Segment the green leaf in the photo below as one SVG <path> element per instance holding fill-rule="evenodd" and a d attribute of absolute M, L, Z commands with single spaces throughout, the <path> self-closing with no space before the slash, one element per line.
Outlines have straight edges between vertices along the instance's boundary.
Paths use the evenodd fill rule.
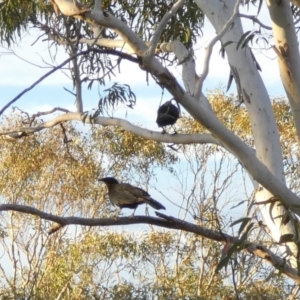
<path fill-rule="evenodd" d="M 226 256 L 221 259 L 218 264 L 215 271 L 216 273 L 222 269 L 222 268 L 227 266 L 229 261 L 231 257 L 231 256 L 226 255 Z"/>
<path fill-rule="evenodd" d="M 235 208 L 239 206 L 248 201 L 249 200 L 242 200 L 244 201 L 240 201 L 237 205 L 232 206 L 231 209 Z"/>
<path fill-rule="evenodd" d="M 294 234 L 285 234 L 281 236 L 279 240 L 279 244 L 290 242 L 291 242 L 295 241 L 293 240 L 294 238 Z"/>
<path fill-rule="evenodd" d="M 236 49 L 237 51 L 239 48 L 239 47 L 241 44 L 252 31 L 246 31 L 241 37 L 237 44 Z"/>
<path fill-rule="evenodd" d="M 240 250 L 242 250 L 244 247 L 246 241 L 248 237 L 250 232 L 254 225 L 252 222 L 247 228 L 247 229 L 243 235 L 241 237 L 239 243 L 238 241 L 239 246 L 242 246 Z"/>
<path fill-rule="evenodd" d="M 269 213 L 272 220 L 274 223 L 274 219 L 272 215 L 272 211 L 276 202 L 272 202 L 269 208 Z"/>
<path fill-rule="evenodd" d="M 231 85 L 234 78 L 232 71 L 230 71 L 230 73 L 227 86 L 226 92 L 229 90 Z"/>
<path fill-rule="evenodd" d="M 239 235 L 242 233 L 240 232 L 244 232 L 243 231 L 248 224 L 250 222 L 251 218 L 245 218 L 245 219 L 242 223 L 239 229 L 238 234 Z"/>
<path fill-rule="evenodd" d="M 230 227 L 232 227 L 237 224 L 245 222 L 247 222 L 247 223 L 251 220 L 253 219 L 250 217 L 243 217 L 245 218 L 241 218 L 237 220 L 230 224 Z"/>
<path fill-rule="evenodd" d="M 255 32 L 254 32 L 250 34 L 244 41 L 241 47 L 242 49 L 246 47 L 251 40 L 251 44 L 252 42 L 252 41 L 255 36 Z"/>

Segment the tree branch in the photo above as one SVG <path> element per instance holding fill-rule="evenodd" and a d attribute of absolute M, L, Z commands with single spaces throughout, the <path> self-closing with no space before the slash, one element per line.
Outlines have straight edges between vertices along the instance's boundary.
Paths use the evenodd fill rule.
<path fill-rule="evenodd" d="M 133 50 L 128 43 L 126 43 L 122 40 L 118 39 L 112 40 L 113 39 L 104 38 L 100 37 L 102 38 L 94 39 L 80 38 L 78 42 L 78 43 L 82 44 L 86 44 L 92 46 L 92 45 L 96 45 L 111 48 L 119 48 L 127 50 L 128 55 L 129 54 L 133 54 L 134 52 Z"/>
<path fill-rule="evenodd" d="M 263 28 L 264 28 L 268 30 L 272 30 L 272 28 L 268 26 L 263 24 L 256 16 L 252 15 L 248 15 L 239 13 L 238 16 L 240 17 L 249 19 L 258 24 Z"/>
<path fill-rule="evenodd" d="M 44 212 L 38 209 L 29 206 L 14 204 L 2 204 L 0 207 L 0 211 L 16 211 L 40 217 L 42 219 L 57 223 L 63 226 L 70 225 L 95 226 L 112 226 L 138 224 L 149 224 L 170 229 L 182 230 L 193 233 L 218 242 L 228 243 L 235 243 L 239 242 L 239 239 L 225 233 L 212 230 L 181 220 L 171 216 L 156 212 L 156 215 L 160 218 L 145 216 L 135 216 L 115 218 L 91 218 L 69 217 L 62 217 Z M 244 244 L 245 248 L 248 252 L 261 258 L 266 262 L 274 267 L 299 284 L 300 284 L 300 277 L 296 276 L 298 271 L 288 266 L 285 260 L 277 256 L 265 247 L 253 243 L 247 242 Z"/>
<path fill-rule="evenodd" d="M 220 142 L 216 139 L 210 134 L 170 134 L 158 132 L 142 128 L 131 123 L 125 120 L 117 118 L 98 117 L 95 119 L 91 119 L 90 117 L 84 118 L 84 115 L 77 113 L 68 112 L 68 113 L 58 116 L 51 120 L 31 127 L 23 127 L 12 131 L 0 132 L 0 136 L 7 136 L 10 138 L 18 139 L 18 138 L 29 135 L 42 130 L 48 128 L 52 127 L 66 121 L 81 121 L 85 123 L 91 124 L 98 124 L 104 126 L 115 126 L 123 128 L 123 129 L 141 137 L 159 142 L 165 143 L 184 144 L 191 144 L 196 143 L 200 144 L 209 143 L 219 145 L 221 146 Z"/>
<path fill-rule="evenodd" d="M 161 35 L 165 27 L 168 22 L 177 12 L 183 5 L 185 1 L 186 0 L 178 0 L 172 7 L 168 12 L 166 12 L 158 26 L 156 30 L 155 31 L 149 46 L 146 56 L 148 56 L 152 57 L 155 53 L 156 48 Z"/>
<path fill-rule="evenodd" d="M 300 139 L 300 90 L 299 86 L 300 78 L 300 72 L 299 67 L 300 61 L 298 37 L 295 29 L 292 11 L 288 2 L 283 0 L 280 6 L 276 0 L 268 0 L 266 1 L 270 16 L 272 25 L 275 46 L 280 53 L 278 60 L 280 75 L 281 80 L 291 107 L 298 139 Z"/>
<path fill-rule="evenodd" d="M 124 43 L 128 43 L 133 50 L 136 55 L 141 56 L 147 50 L 147 46 L 145 42 L 123 22 L 117 18 L 110 14 L 106 12 L 105 15 L 102 11 L 93 10 L 93 11 L 84 13 L 84 20 L 91 24 L 103 26 L 109 28 L 113 30 L 123 39 Z"/>
<path fill-rule="evenodd" d="M 4 111 L 20 98 L 22 96 L 26 93 L 32 89 L 46 78 L 58 70 L 71 61 L 75 58 L 79 56 L 87 54 L 90 52 L 94 52 L 102 54 L 109 54 L 113 55 L 118 56 L 136 63 L 138 62 L 138 60 L 130 55 L 127 54 L 120 51 L 106 49 L 108 50 L 104 50 L 94 49 L 92 48 L 85 51 L 79 52 L 74 55 L 70 57 L 60 64 L 52 69 L 52 70 L 48 72 L 39 79 L 29 87 L 25 89 L 19 94 L 14 98 L 0 110 L 0 117 L 4 112 Z"/>
<path fill-rule="evenodd" d="M 196 88 L 195 89 L 194 94 L 196 98 L 199 98 L 202 91 L 202 88 L 204 81 L 208 75 L 209 69 L 210 58 L 212 53 L 213 48 L 217 41 L 221 40 L 221 39 L 228 30 L 230 26 L 232 26 L 233 21 L 235 20 L 238 15 L 238 11 L 240 2 L 240 0 L 237 0 L 232 15 L 224 25 L 221 31 L 211 40 L 206 48 L 206 52 L 205 54 L 203 71 L 201 75 L 196 84 Z"/>
<path fill-rule="evenodd" d="M 79 65 L 77 59 L 77 57 L 76 57 L 72 59 L 73 67 L 73 74 L 74 78 L 73 78 L 76 94 L 76 104 L 78 114 L 83 112 L 83 108 L 82 91 L 82 84 L 80 76 L 80 72 Z"/>
<path fill-rule="evenodd" d="M 80 17 L 80 15 L 86 12 L 90 11 L 90 9 L 86 7 L 76 0 L 52 0 L 52 4 L 54 5 L 56 4 L 59 9 L 60 12 L 66 16 L 73 16 Z"/>
<path fill-rule="evenodd" d="M 194 58 L 193 53 L 186 48 L 184 44 L 177 40 L 167 43 L 163 43 L 159 46 L 161 50 L 167 52 L 173 52 L 179 61 L 179 65 L 182 65 L 182 77 L 185 88 L 191 96 L 195 92 L 196 79 L 200 77 L 196 74 L 196 67 Z M 206 97 L 201 93 L 200 97 L 198 100 L 202 110 L 204 107 L 204 109 L 214 114 L 210 104 Z"/>
<path fill-rule="evenodd" d="M 161 51 L 166 52 L 170 52 L 174 53 L 178 60 L 178 65 L 182 65 L 182 77 L 185 88 L 188 92 L 192 95 L 195 89 L 196 78 L 198 77 L 197 73 L 196 72 L 195 59 L 194 61 L 193 53 L 187 49 L 183 43 L 177 40 L 174 40 L 174 41 L 166 43 L 162 43 L 159 47 Z"/>

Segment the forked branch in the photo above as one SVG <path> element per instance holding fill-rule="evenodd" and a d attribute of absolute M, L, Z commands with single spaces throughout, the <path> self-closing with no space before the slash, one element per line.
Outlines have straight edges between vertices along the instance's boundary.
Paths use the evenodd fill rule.
<path fill-rule="evenodd" d="M 217 41 L 221 40 L 221 39 L 228 30 L 238 15 L 240 0 L 237 0 L 234 8 L 232 16 L 230 18 L 225 24 L 220 32 L 211 40 L 206 48 L 203 71 L 201 75 L 196 84 L 195 90 L 194 94 L 196 98 L 199 98 L 202 91 L 202 87 L 205 80 L 209 72 L 209 65 L 212 52 L 213 48 Z"/>
<path fill-rule="evenodd" d="M 216 231 L 188 222 L 160 213 L 155 214 L 160 218 L 147 216 L 135 216 L 115 218 L 91 218 L 69 217 L 62 217 L 44 212 L 38 209 L 29 206 L 13 204 L 2 204 L 0 207 L 0 211 L 16 211 L 40 217 L 42 219 L 60 224 L 60 226 L 74 225 L 91 226 L 113 226 L 137 224 L 149 224 L 170 229 L 181 230 L 193 233 L 218 242 L 227 243 L 235 243 L 239 242 L 239 239 L 230 235 Z M 253 243 L 247 242 L 245 244 L 245 250 L 254 255 L 261 258 L 287 276 L 293 279 L 296 283 L 300 284 L 300 277 L 297 276 L 297 271 L 289 266 L 284 259 L 277 256 L 265 247 Z"/>

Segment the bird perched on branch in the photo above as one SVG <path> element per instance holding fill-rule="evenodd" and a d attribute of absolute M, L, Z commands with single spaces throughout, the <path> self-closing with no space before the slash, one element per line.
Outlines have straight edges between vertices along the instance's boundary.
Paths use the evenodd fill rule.
<path fill-rule="evenodd" d="M 176 123 L 176 122 L 179 117 L 180 113 L 179 106 L 177 107 L 173 104 L 172 103 L 173 98 L 172 100 L 166 102 L 158 108 L 157 115 L 156 124 L 157 122 L 158 127 L 164 127 L 168 125 L 172 125 Z"/>
<path fill-rule="evenodd" d="M 146 203 L 155 209 L 159 210 L 161 209 L 165 209 L 165 207 L 157 201 L 155 200 L 144 190 L 126 183 L 120 183 L 114 178 L 112 177 L 100 178 L 99 181 L 103 181 L 107 185 L 109 198 L 112 204 L 117 206 L 121 208 L 127 208 L 134 209 L 133 216 L 137 206 Z"/>

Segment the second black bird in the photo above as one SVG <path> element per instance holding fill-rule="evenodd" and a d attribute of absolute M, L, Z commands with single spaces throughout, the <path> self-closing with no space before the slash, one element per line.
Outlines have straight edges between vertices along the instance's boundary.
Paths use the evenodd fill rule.
<path fill-rule="evenodd" d="M 165 208 L 162 204 L 155 200 L 144 190 L 126 183 L 120 183 L 114 178 L 112 177 L 100 178 L 99 181 L 103 181 L 107 185 L 109 198 L 112 204 L 117 206 L 121 208 L 125 208 L 136 209 L 140 205 L 146 203 L 155 209 L 160 210 Z"/>
<path fill-rule="evenodd" d="M 172 100 L 165 102 L 164 104 L 160 106 L 157 112 L 157 117 L 156 122 L 159 127 L 164 127 L 166 126 L 175 124 L 180 115 L 179 108 L 172 104 Z"/>

